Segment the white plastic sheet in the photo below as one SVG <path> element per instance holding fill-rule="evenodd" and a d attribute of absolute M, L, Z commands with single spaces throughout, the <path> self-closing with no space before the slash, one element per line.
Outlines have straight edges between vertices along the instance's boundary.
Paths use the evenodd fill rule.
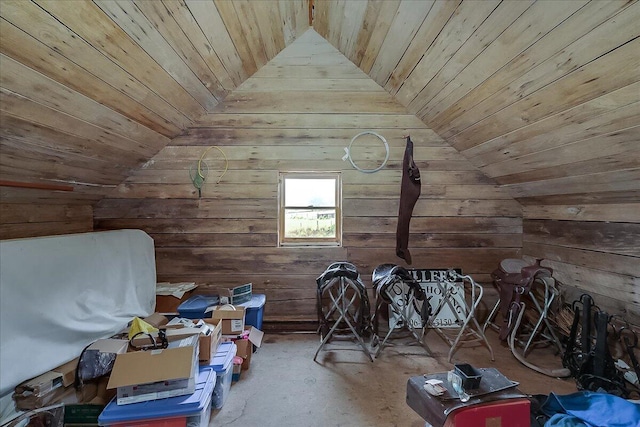
<path fill-rule="evenodd" d="M 98 339 L 108 337 L 122 330 L 134 316 L 144 317 L 152 313 L 155 307 L 156 272 L 153 239 L 141 230 L 119 230 L 69 235 L 0 241 L 0 396 L 8 394 L 18 384 L 77 357 L 85 346 Z"/>

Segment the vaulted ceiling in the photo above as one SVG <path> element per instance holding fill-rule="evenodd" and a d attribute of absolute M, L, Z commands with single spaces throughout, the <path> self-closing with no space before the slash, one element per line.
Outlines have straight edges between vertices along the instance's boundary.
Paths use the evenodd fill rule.
<path fill-rule="evenodd" d="M 640 6 L 637 1 L 520 1 L 337 0 L 314 2 L 313 28 L 410 111 L 457 149 L 485 174 L 505 186 L 521 203 L 551 202 L 555 200 L 598 203 L 640 201 Z M 6 198 L 22 194 L 11 185 L 52 186 L 74 200 L 98 201 L 203 115 L 215 113 L 226 96 L 309 28 L 309 0 L 120 0 L 116 1 L 2 0 L 0 7 L 0 165 L 1 195 Z"/>

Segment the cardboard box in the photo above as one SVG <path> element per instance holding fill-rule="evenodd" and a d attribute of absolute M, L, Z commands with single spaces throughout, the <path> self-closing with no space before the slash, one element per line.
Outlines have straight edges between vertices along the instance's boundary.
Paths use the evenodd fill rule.
<path fill-rule="evenodd" d="M 166 329 L 163 328 L 168 342 L 174 342 L 193 335 L 199 335 L 199 358 L 200 364 L 207 364 L 215 353 L 222 336 L 222 322 L 218 319 L 209 319 L 201 319 L 201 325 L 196 327 L 180 327 L 180 325 L 166 325 Z M 158 332 L 154 332 L 150 334 L 140 335 L 131 340 L 132 347 L 140 349 L 153 344 L 152 338 L 158 340 Z M 199 323 L 199 320 L 193 323 Z"/>
<path fill-rule="evenodd" d="M 212 318 L 222 320 L 222 335 L 239 335 L 244 331 L 245 317 L 245 307 L 241 306 L 233 306 L 227 305 L 225 306 L 216 306 L 212 312 Z"/>
<path fill-rule="evenodd" d="M 242 358 L 243 362 L 241 366 L 242 370 L 248 370 L 250 366 L 251 358 L 253 351 L 253 346 L 251 342 L 247 339 L 239 339 L 235 341 L 237 347 L 237 351 L 236 355 Z"/>
<path fill-rule="evenodd" d="M 196 376 L 198 369 L 198 359 L 199 341 L 198 336 L 192 335 L 181 340 L 170 343 L 169 348 L 146 351 L 140 351 L 118 354 L 108 383 L 107 388 L 117 390 L 117 404 L 121 405 L 163 398 L 190 394 L 194 393 Z"/>
<path fill-rule="evenodd" d="M 237 347 L 236 355 L 243 358 L 242 370 L 249 370 L 251 361 L 251 356 L 253 352 L 253 346 L 259 347 L 261 346 L 264 334 L 263 332 L 253 327 L 251 327 L 249 331 L 248 337 L 244 339 L 235 339 L 234 341 Z"/>
<path fill-rule="evenodd" d="M 208 364 L 213 356 L 215 356 L 217 349 L 222 337 L 222 321 L 219 319 L 202 319 L 206 324 L 210 326 L 209 333 L 200 335 L 200 351 L 199 360 L 200 364 Z"/>
<path fill-rule="evenodd" d="M 86 350 L 96 350 L 102 353 L 113 353 L 118 354 L 127 352 L 129 341 L 125 339 L 116 339 L 111 338 L 107 339 L 100 339 L 92 343 Z"/>
<path fill-rule="evenodd" d="M 30 396 L 32 395 L 37 398 L 51 393 L 58 388 L 64 388 L 63 383 L 63 374 L 55 371 L 48 371 L 43 374 L 22 383 L 16 386 L 14 396 Z"/>
<path fill-rule="evenodd" d="M 154 313 L 147 317 L 143 319 L 144 321 L 157 328 L 161 326 L 166 325 L 169 321 L 167 317 L 160 313 L 156 312 L 154 312 Z"/>
<path fill-rule="evenodd" d="M 161 313 L 177 313 L 180 304 L 191 297 L 197 287 L 197 285 L 193 282 L 170 283 L 166 282 L 156 284 L 156 304 L 155 311 Z"/>
<path fill-rule="evenodd" d="M 59 373 L 62 374 L 63 387 L 67 387 L 71 385 L 75 382 L 76 369 L 78 364 L 79 358 L 76 358 L 52 370 Z"/>
<path fill-rule="evenodd" d="M 38 396 L 38 395 L 26 393 L 18 394 L 14 393 L 13 398 L 17 409 L 28 411 L 61 403 L 66 404 L 85 403 L 96 397 L 97 387 L 95 383 L 86 383 L 78 392 L 73 386 L 65 387 L 60 386 L 53 389 L 49 392 Z"/>

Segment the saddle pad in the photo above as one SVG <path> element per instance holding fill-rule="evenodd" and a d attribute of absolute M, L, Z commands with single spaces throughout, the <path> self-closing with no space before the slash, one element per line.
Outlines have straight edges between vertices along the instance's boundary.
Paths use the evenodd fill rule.
<path fill-rule="evenodd" d="M 500 262 L 500 268 L 503 272 L 508 273 L 521 273 L 522 268 L 532 265 L 521 259 L 505 259 Z"/>

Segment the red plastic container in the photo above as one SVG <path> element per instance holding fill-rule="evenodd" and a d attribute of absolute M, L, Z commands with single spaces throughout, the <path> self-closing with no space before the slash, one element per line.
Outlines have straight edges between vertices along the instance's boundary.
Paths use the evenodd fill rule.
<path fill-rule="evenodd" d="M 530 401 L 527 399 L 506 399 L 498 401 L 484 404 L 475 405 L 459 409 L 452 413 L 448 418 L 445 426 L 452 427 L 530 427 Z"/>

